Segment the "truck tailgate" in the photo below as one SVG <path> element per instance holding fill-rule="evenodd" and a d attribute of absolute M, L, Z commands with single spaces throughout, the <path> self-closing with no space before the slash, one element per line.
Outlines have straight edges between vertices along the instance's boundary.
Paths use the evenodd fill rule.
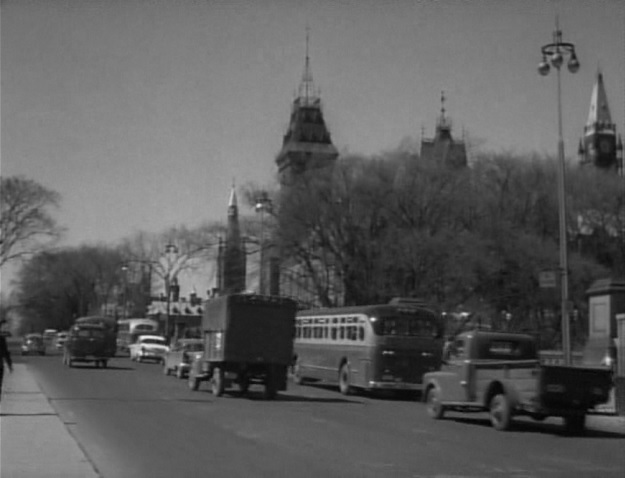
<path fill-rule="evenodd" d="M 541 404 L 545 407 L 555 409 L 573 408 L 580 409 L 589 409 L 599 404 L 607 402 L 612 384 L 612 376 L 610 371 L 606 369 L 562 366 L 542 365 L 540 376 L 540 394 Z"/>

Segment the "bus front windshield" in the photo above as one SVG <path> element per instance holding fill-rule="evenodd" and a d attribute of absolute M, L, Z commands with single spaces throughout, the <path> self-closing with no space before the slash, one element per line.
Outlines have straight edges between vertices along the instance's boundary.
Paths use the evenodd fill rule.
<path fill-rule="evenodd" d="M 402 314 L 381 316 L 372 322 L 374 332 L 378 335 L 387 336 L 430 337 L 437 337 L 439 334 L 439 327 L 436 318 L 434 314 L 424 313 L 416 313 L 412 314 Z"/>

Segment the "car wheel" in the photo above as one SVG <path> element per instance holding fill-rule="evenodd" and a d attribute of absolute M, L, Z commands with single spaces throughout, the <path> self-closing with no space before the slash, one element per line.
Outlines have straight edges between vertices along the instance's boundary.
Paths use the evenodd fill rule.
<path fill-rule="evenodd" d="M 426 399 L 426 403 L 427 411 L 430 416 L 435 419 L 441 419 L 444 417 L 445 409 L 441 403 L 440 396 L 440 391 L 434 387 L 431 387 L 427 392 Z"/>
<path fill-rule="evenodd" d="M 512 423 L 512 408 L 508 399 L 505 395 L 500 393 L 493 396 L 490 402 L 489 408 L 490 420 L 492 425 L 496 430 L 501 431 L 509 430 Z"/>
<path fill-rule="evenodd" d="M 293 380 L 294 383 L 300 385 L 304 383 L 304 379 L 301 372 L 301 366 L 300 359 L 298 358 L 293 366 L 292 372 Z"/>
<path fill-rule="evenodd" d="M 211 390 L 214 396 L 219 396 L 223 395 L 225 387 L 224 378 L 224 373 L 223 369 L 219 367 L 214 367 L 213 371 L 211 383 Z"/>
<path fill-rule="evenodd" d="M 575 415 L 573 416 L 565 416 L 564 419 L 565 428 L 568 433 L 576 435 L 584 433 L 586 417 L 585 415 Z"/>
<path fill-rule="evenodd" d="M 170 370 L 165 361 L 163 364 L 163 374 L 167 376 L 170 375 Z"/>
<path fill-rule="evenodd" d="M 107 368 L 108 366 L 108 361 L 106 360 L 102 360 L 102 366 L 103 368 Z"/>
<path fill-rule="evenodd" d="M 339 373 L 339 389 L 341 394 L 346 395 L 350 395 L 352 392 L 352 388 L 350 384 L 350 372 L 349 365 L 346 363 L 341 366 Z"/>
<path fill-rule="evenodd" d="M 184 373 L 182 368 L 181 367 L 177 367 L 176 370 L 176 378 L 181 379 L 185 378 L 184 377 Z"/>

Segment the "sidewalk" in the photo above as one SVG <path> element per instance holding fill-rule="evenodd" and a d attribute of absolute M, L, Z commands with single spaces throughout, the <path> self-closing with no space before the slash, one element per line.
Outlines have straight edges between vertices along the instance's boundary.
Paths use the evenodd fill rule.
<path fill-rule="evenodd" d="M 99 478 L 98 474 L 48 401 L 33 378 L 25 364 L 14 364 L 13 374 L 5 370 L 2 398 L 0 405 L 0 478 Z"/>

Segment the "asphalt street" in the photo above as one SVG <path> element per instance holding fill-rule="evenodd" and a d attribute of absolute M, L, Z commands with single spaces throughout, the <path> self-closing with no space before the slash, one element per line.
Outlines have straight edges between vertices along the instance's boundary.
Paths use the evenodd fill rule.
<path fill-rule="evenodd" d="M 163 375 L 160 365 L 135 363 L 126 358 L 112 359 L 109 369 L 97 369 L 87 365 L 70 368 L 62 366 L 59 355 L 16 358 L 25 364 L 56 412 L 100 475 L 105 478 L 226 476 L 231 477 L 388 477 L 623 477 L 625 473 L 625 432 L 622 421 L 607 427 L 591 418 L 586 436 L 576 437 L 564 435 L 559 418 L 539 423 L 519 418 L 514 430 L 502 433 L 492 430 L 485 414 L 470 415 L 450 414 L 448 420 L 434 421 L 427 416 L 423 404 L 405 397 L 355 395 L 344 397 L 333 387 L 292 385 L 274 401 L 262 400 L 260 386 L 245 397 L 235 393 L 216 398 L 209 393 L 206 384 L 197 392 L 188 391 L 185 381 Z"/>

